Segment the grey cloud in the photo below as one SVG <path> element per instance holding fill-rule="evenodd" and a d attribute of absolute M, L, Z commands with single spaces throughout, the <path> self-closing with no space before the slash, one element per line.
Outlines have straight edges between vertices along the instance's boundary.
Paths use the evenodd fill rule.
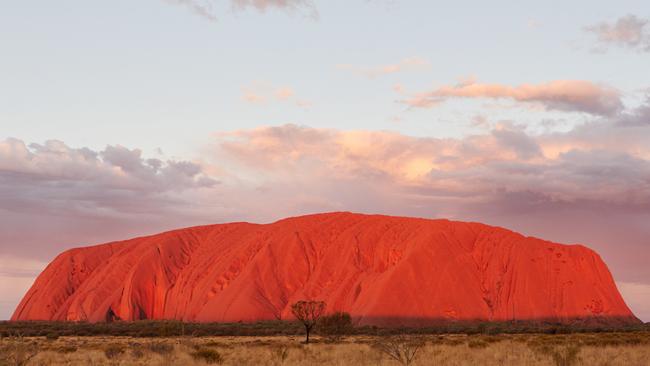
<path fill-rule="evenodd" d="M 213 2 L 209 0 L 163 0 L 167 3 L 181 5 L 186 7 L 196 14 L 200 16 L 209 21 L 213 22 L 217 20 L 216 14 L 214 12 L 213 7 Z"/>
<path fill-rule="evenodd" d="M 117 145 L 119 146 L 107 146 L 101 154 L 104 161 L 122 169 L 126 172 L 132 173 L 137 172 L 143 169 L 149 169 L 149 166 L 155 169 L 156 163 L 153 167 L 143 164 L 143 160 L 141 156 L 141 151 L 138 149 L 130 150 L 124 147 Z"/>
<path fill-rule="evenodd" d="M 511 149 L 516 152 L 518 157 L 525 160 L 541 155 L 542 152 L 537 142 L 523 131 L 519 130 L 505 129 L 496 129 L 491 132 L 492 134 L 503 147 Z"/>
<path fill-rule="evenodd" d="M 218 182 L 204 173 L 200 165 L 187 161 L 176 161 L 144 160 L 140 150 L 131 150 L 121 146 L 108 146 L 102 151 L 98 152 L 85 148 L 71 148 L 59 141 L 49 141 L 43 144 L 32 144 L 28 147 L 21 140 L 9 139 L 0 142 L 0 194 L 3 208 L 18 212 L 23 211 L 36 210 L 56 212 L 63 214 L 101 215 L 110 212 L 132 212 L 135 206 L 140 208 L 136 212 L 148 211 L 156 213 L 168 198 L 170 193 L 215 186 Z"/>
<path fill-rule="evenodd" d="M 617 119 L 617 123 L 623 126 L 637 126 L 650 125 L 650 96 L 644 103 L 635 109 L 631 111 L 625 112 L 620 114 Z"/>
<path fill-rule="evenodd" d="M 264 12 L 271 8 L 283 9 L 291 12 L 304 10 L 308 12 L 308 15 L 314 18 L 318 17 L 317 9 L 311 0 L 228 0 L 231 5 L 234 9 L 243 9 L 251 7 L 259 11 Z M 197 15 L 202 17 L 207 20 L 213 22 L 217 21 L 217 15 L 215 9 L 218 1 L 214 0 L 162 0 L 167 3 L 184 6 Z"/>
<path fill-rule="evenodd" d="M 268 9 L 273 7 L 277 8 L 292 9 L 294 10 L 302 8 L 309 8 L 315 11 L 314 3 L 310 0 L 231 0 L 233 5 L 239 7 L 243 8 L 248 7 L 253 7 L 259 10 L 264 11 Z"/>

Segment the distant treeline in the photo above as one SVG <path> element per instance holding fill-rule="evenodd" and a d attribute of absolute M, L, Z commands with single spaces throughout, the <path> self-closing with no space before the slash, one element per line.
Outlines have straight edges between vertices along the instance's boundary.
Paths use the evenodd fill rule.
<path fill-rule="evenodd" d="M 55 337 L 64 336 L 127 336 L 131 337 L 220 336 L 296 336 L 304 334 L 304 328 L 301 323 L 292 321 L 268 321 L 249 323 L 194 323 L 175 321 L 157 321 L 148 320 L 131 322 L 125 321 L 91 323 L 87 322 L 9 321 L 0 322 L 0 336 L 5 337 L 20 336 L 24 337 L 39 336 Z M 373 335 L 418 334 L 511 334 L 531 333 L 560 334 L 592 332 L 627 332 L 650 331 L 650 323 L 634 325 L 611 326 L 598 324 L 563 324 L 539 322 L 468 322 L 466 323 L 451 323 L 433 327 L 408 328 L 365 326 L 339 327 L 347 335 Z M 319 329 L 318 324 L 313 331 L 317 334 L 324 333 L 326 329 Z"/>

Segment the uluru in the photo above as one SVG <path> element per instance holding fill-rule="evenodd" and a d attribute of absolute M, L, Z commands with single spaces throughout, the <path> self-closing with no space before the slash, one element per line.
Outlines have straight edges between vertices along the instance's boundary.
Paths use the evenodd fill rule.
<path fill-rule="evenodd" d="M 607 267 L 598 254 L 582 245 L 564 245 L 522 235 L 509 230 L 477 223 L 337 212 L 289 218 L 268 224 L 232 223 L 192 227 L 129 240 L 67 250 L 55 258 L 40 275 L 15 310 L 11 320 L 94 321 L 169 319 L 196 322 L 228 322 L 291 319 L 291 304 L 302 299 L 325 300 L 328 311 L 348 311 L 358 325 L 388 325 L 425 326 L 441 321 L 493 321 L 536 320 L 569 323 L 576 321 L 595 321 L 612 324 L 634 324 L 639 322 L 622 299 Z"/>

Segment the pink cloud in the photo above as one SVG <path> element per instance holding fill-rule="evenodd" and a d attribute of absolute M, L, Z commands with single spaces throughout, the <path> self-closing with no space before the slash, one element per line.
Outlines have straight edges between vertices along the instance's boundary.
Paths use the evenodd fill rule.
<path fill-rule="evenodd" d="M 598 41 L 602 46 L 613 45 L 620 46 L 647 52 L 650 51 L 650 20 L 640 18 L 634 15 L 628 15 L 617 19 L 614 23 L 603 22 L 585 28 L 585 30 L 596 35 Z"/>
<path fill-rule="evenodd" d="M 269 101 L 274 100 L 281 102 L 290 102 L 299 107 L 304 108 L 308 108 L 311 106 L 311 102 L 307 100 L 298 98 L 293 88 L 286 86 L 281 86 L 277 87 L 265 82 L 255 82 L 242 88 L 242 100 L 252 104 L 263 104 Z"/>
<path fill-rule="evenodd" d="M 397 63 L 371 67 L 359 67 L 348 64 L 343 64 L 337 65 L 337 68 L 344 70 L 348 70 L 371 78 L 392 74 L 405 71 L 411 71 L 427 69 L 430 67 L 430 63 L 426 60 L 419 57 L 410 57 L 401 60 Z"/>
<path fill-rule="evenodd" d="M 501 84 L 485 84 L 469 80 L 456 85 L 447 85 L 428 92 L 418 93 L 403 102 L 412 107 L 428 108 L 442 103 L 451 98 L 473 98 L 510 99 L 518 102 L 539 104 L 548 109 L 554 110 L 584 112 L 589 114 L 611 116 L 621 111 L 623 107 L 619 92 L 612 88 L 595 84 L 589 81 L 571 80 L 561 80 L 540 84 L 523 84 L 515 87 Z"/>
<path fill-rule="evenodd" d="M 248 89 L 244 88 L 243 90 L 242 99 L 247 102 L 252 104 L 263 103 L 266 101 L 266 97 L 255 92 L 255 91 Z"/>
<path fill-rule="evenodd" d="M 295 93 L 293 89 L 289 87 L 280 87 L 274 93 L 277 99 L 282 100 L 286 100 L 294 96 Z"/>
<path fill-rule="evenodd" d="M 269 8 L 275 7 L 282 8 L 295 8 L 303 6 L 313 6 L 311 1 L 305 0 L 232 0 L 232 3 L 237 6 L 244 7 L 250 6 L 261 10 L 265 10 Z"/>
<path fill-rule="evenodd" d="M 249 7 L 252 7 L 262 12 L 265 12 L 269 9 L 276 8 L 292 12 L 295 11 L 303 11 L 312 18 L 317 19 L 319 15 L 317 9 L 312 0 L 231 0 L 233 7 L 241 9 Z"/>

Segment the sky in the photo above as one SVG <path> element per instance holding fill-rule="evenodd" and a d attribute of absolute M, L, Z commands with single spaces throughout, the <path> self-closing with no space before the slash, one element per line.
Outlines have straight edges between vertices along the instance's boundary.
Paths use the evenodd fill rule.
<path fill-rule="evenodd" d="M 448 4 L 422 0 L 154 0 L 136 1 L 26 0 L 0 4 L 0 294 L 0 319 L 7 319 L 42 268 L 63 250 L 187 226 L 235 221 L 270 222 L 288 216 L 327 211 L 348 211 L 484 222 L 561 243 L 581 243 L 597 251 L 607 263 L 627 303 L 641 320 L 650 321 L 650 144 L 650 4 L 646 1 L 458 1 Z"/>

